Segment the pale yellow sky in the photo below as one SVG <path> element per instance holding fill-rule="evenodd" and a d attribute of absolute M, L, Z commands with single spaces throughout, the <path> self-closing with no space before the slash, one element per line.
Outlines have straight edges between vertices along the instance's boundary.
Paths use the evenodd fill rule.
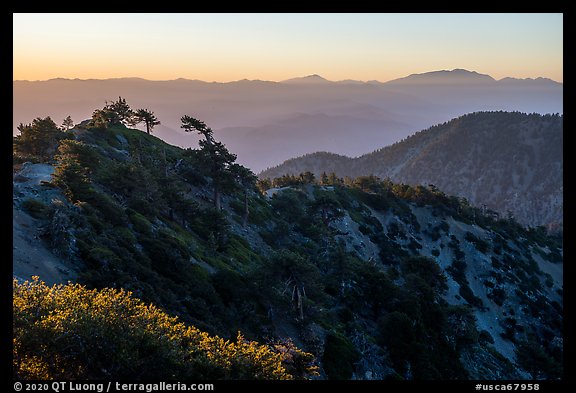
<path fill-rule="evenodd" d="M 44 80 L 58 77 L 88 79 L 93 78 L 138 77 L 154 80 L 184 78 L 211 81 L 227 81 L 243 79 L 281 80 L 311 74 L 319 74 L 330 80 L 352 79 L 385 81 L 415 73 L 446 69 L 462 68 L 490 75 L 497 79 L 507 76 L 521 78 L 546 77 L 563 82 L 563 14 L 13 14 L 13 80 Z"/>

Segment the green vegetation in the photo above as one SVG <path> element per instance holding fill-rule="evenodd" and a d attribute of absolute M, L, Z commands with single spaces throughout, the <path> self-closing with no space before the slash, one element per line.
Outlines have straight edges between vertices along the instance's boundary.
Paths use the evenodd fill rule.
<path fill-rule="evenodd" d="M 533 338 L 518 344 L 516 351 L 516 355 L 518 364 L 531 375 L 533 379 L 556 379 L 561 377 L 562 373 L 562 359 L 554 358 L 543 348 L 544 347 Z"/>
<path fill-rule="evenodd" d="M 190 379 L 282 379 L 306 378 L 315 375 L 316 371 L 311 362 L 312 356 L 292 346 L 279 343 L 268 347 L 246 339 L 239 332 L 235 341 L 225 340 L 216 336 L 211 336 L 191 326 L 187 326 L 154 306 L 145 304 L 124 290 L 104 289 L 99 291 L 89 290 L 78 284 L 72 284 L 49 287 L 35 278 L 33 282 L 18 283 L 15 279 L 13 285 L 14 379 L 102 379 L 106 378 L 183 380 Z M 294 363 L 300 363 L 299 370 L 294 368 Z M 288 369 L 293 369 L 298 374 L 291 374 Z"/>
<path fill-rule="evenodd" d="M 28 125 L 20 124 L 17 128 L 21 134 L 13 138 L 13 156 L 16 163 L 28 161 L 37 162 L 45 162 L 51 160 L 58 146 L 59 141 L 72 137 L 69 133 L 64 131 L 56 125 L 50 117 L 43 118 L 36 118 Z"/>
<path fill-rule="evenodd" d="M 454 251 L 454 259 L 451 264 L 446 270 L 459 285 L 459 295 L 470 305 L 483 310 L 485 307 L 481 299 L 475 295 L 470 288 L 468 280 L 465 273 L 467 265 L 466 261 L 464 259 L 465 255 L 461 250 L 459 246 L 460 242 L 452 235 L 451 240 L 447 245 Z"/>
<path fill-rule="evenodd" d="M 156 117 L 153 112 L 146 109 L 140 109 L 135 112 L 131 121 L 131 124 L 134 125 L 144 122 L 145 124 L 147 133 L 150 134 L 155 126 L 160 125 L 160 121 Z"/>
<path fill-rule="evenodd" d="M 22 202 L 22 208 L 28 212 L 32 217 L 39 219 L 46 218 L 47 216 L 49 207 L 45 204 L 35 199 L 27 199 Z"/>
<path fill-rule="evenodd" d="M 324 369 L 329 379 L 336 380 L 346 380 L 351 379 L 354 369 L 354 362 L 358 360 L 358 355 L 356 351 L 349 341 L 346 338 L 334 333 L 329 333 L 326 339 L 323 360 Z"/>
<path fill-rule="evenodd" d="M 486 241 L 479 238 L 470 232 L 466 232 L 465 235 L 465 240 L 466 240 L 472 243 L 478 251 L 485 254 L 488 250 L 489 249 L 489 245 Z"/>

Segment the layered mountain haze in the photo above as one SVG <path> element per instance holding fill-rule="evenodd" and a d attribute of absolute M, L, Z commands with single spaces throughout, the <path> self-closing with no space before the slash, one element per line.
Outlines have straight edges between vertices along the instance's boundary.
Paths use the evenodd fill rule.
<path fill-rule="evenodd" d="M 364 154 L 368 146 L 376 147 L 390 144 L 404 136 L 403 130 L 408 126 L 391 120 L 370 118 L 368 113 L 362 117 L 356 117 L 352 115 L 340 115 L 312 114 L 300 113 L 271 125 L 256 127 L 242 127 L 224 128 L 219 131 L 223 142 L 228 146 L 237 146 L 236 150 L 240 161 L 248 167 L 260 167 L 259 162 L 272 162 L 277 161 L 279 157 L 291 158 L 303 154 L 315 152 L 320 145 L 326 150 L 339 154 L 356 156 Z M 382 134 L 382 126 L 394 131 Z M 357 138 L 350 138 L 355 134 L 359 134 Z M 329 133 L 325 132 L 328 128 Z"/>
<path fill-rule="evenodd" d="M 54 79 L 46 81 L 13 81 L 13 135 L 19 123 L 29 123 L 33 118 L 50 116 L 57 121 L 70 115 L 76 123 L 91 117 L 93 108 L 122 96 L 136 107 L 153 109 L 162 124 L 155 129 L 156 135 L 168 142 L 183 147 L 195 146 L 198 137 L 183 134 L 178 121 L 183 114 L 192 113 L 211 124 L 219 138 L 238 154 L 238 161 L 257 172 L 281 163 L 293 157 L 317 151 L 327 151 L 353 156 L 361 155 L 400 140 L 419 130 L 474 111 L 499 110 L 545 113 L 563 113 L 563 85 L 547 79 L 514 80 L 507 78 L 497 81 L 487 75 L 458 69 L 418 74 L 388 82 L 348 80 L 333 82 L 316 75 L 276 82 L 256 80 L 243 80 L 226 83 L 181 79 L 166 81 L 152 81 L 136 78 L 97 80 L 80 80 Z M 292 141 L 302 134 L 307 138 L 296 145 Z"/>
<path fill-rule="evenodd" d="M 480 112 L 463 116 L 417 133 L 400 142 L 354 159 L 323 153 L 312 154 L 289 160 L 260 174 L 261 178 L 273 178 L 288 174 L 296 175 L 308 171 L 320 176 L 322 172 L 351 177 L 374 175 L 394 181 L 414 185 L 426 185 L 432 184 L 447 193 L 467 198 L 472 204 L 489 208 L 504 216 L 511 214 L 522 224 L 534 226 L 543 225 L 558 229 L 563 224 L 563 116 L 497 112 Z"/>

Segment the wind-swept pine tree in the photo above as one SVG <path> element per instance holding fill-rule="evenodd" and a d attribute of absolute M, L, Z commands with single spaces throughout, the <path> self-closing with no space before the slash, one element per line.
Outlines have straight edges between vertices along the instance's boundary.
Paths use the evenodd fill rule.
<path fill-rule="evenodd" d="M 133 115 L 131 120 L 131 124 L 135 125 L 139 123 L 144 122 L 146 126 L 146 130 L 148 134 L 152 134 L 151 133 L 154 127 L 161 124 L 154 114 L 155 113 L 146 109 L 138 109 Z"/>
<path fill-rule="evenodd" d="M 187 132 L 196 131 L 206 139 L 199 141 L 200 151 L 204 156 L 208 164 L 208 172 L 213 181 L 214 197 L 213 199 L 215 208 L 219 211 L 221 208 L 221 192 L 226 189 L 233 188 L 234 180 L 229 167 L 236 161 L 236 155 L 228 151 L 223 143 L 215 141 L 213 135 L 213 130 L 203 122 L 190 116 L 186 115 L 181 118 L 182 125 L 180 126 Z"/>

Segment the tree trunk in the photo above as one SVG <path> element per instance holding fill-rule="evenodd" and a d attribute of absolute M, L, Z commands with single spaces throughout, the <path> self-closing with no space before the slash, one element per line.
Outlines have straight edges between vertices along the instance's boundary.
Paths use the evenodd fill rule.
<path fill-rule="evenodd" d="M 302 320 L 304 319 L 303 314 L 303 309 L 302 294 L 300 291 L 299 287 L 297 290 L 297 303 L 299 312 L 299 316 L 300 320 Z"/>
<path fill-rule="evenodd" d="M 219 191 L 217 187 L 214 187 L 214 204 L 217 211 L 220 211 L 221 209 L 221 196 Z"/>
<path fill-rule="evenodd" d="M 163 154 L 164 172 L 164 177 L 167 178 L 168 176 L 167 160 L 166 155 L 166 150 L 165 146 L 163 150 Z"/>
<path fill-rule="evenodd" d="M 247 224 L 248 220 L 249 213 L 248 204 L 248 193 L 246 188 L 244 191 L 244 212 L 242 220 L 242 227 L 245 228 Z"/>

